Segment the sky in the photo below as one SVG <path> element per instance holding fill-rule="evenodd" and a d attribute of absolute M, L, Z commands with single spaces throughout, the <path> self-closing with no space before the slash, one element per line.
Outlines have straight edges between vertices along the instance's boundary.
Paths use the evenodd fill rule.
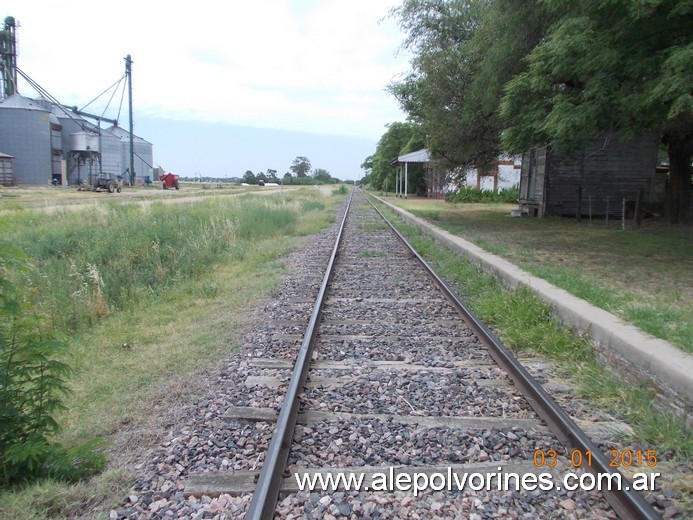
<path fill-rule="evenodd" d="M 360 166 L 373 152 L 388 123 L 406 120 L 395 98 L 384 89 L 408 70 L 408 57 L 400 48 L 403 36 L 388 11 L 402 2 L 396 0 L 199 0 L 189 3 L 154 0 L 121 0 L 114 2 L 35 0 L 4 0 L 0 17 L 12 16 L 17 20 L 18 68 L 62 103 L 119 120 L 122 127 L 128 128 L 126 96 L 118 117 L 121 91 L 107 91 L 124 74 L 124 57 L 130 53 L 133 63 L 134 133 L 154 144 L 154 165 L 185 176 L 242 176 L 246 170 L 287 172 L 296 156 L 307 156 L 313 167 L 327 169 L 334 177 L 354 180 L 364 176 Z M 19 94 L 36 98 L 36 92 L 20 79 Z M 106 90 L 106 94 L 84 108 L 87 104 Z"/>

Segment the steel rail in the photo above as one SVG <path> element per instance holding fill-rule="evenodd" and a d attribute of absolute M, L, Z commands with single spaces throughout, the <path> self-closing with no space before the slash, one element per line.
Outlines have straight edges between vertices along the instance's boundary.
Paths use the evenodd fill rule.
<path fill-rule="evenodd" d="M 330 281 L 346 221 L 353 197 L 354 189 L 352 189 L 340 226 L 318 295 L 311 314 L 297 358 L 287 392 L 283 402 L 255 490 L 245 518 L 260 520 L 271 519 L 274 514 L 291 446 L 300 406 L 299 395 L 304 389 L 317 333 L 317 325 L 320 318 L 326 291 Z"/>
<path fill-rule="evenodd" d="M 436 273 L 426 261 L 373 203 L 369 197 L 365 197 L 386 222 L 456 308 L 496 361 L 507 373 L 526 398 L 531 406 L 563 444 L 569 450 L 578 450 L 584 455 L 589 450 L 592 464 L 587 465 L 587 456 L 582 456 L 583 468 L 594 474 L 620 475 L 621 483 L 620 490 L 602 490 L 603 495 L 619 516 L 625 519 L 645 519 L 652 520 L 662 518 L 638 491 L 634 490 L 631 482 L 615 468 L 611 467 L 608 459 L 599 448 L 575 423 L 489 329 L 474 314 Z"/>

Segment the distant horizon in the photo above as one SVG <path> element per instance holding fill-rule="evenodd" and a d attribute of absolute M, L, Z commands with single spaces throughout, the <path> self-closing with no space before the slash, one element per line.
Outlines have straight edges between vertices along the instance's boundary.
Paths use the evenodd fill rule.
<path fill-rule="evenodd" d="M 241 177 L 249 170 L 256 174 L 260 172 L 266 173 L 267 168 L 277 170 L 277 177 L 283 177 L 298 156 L 307 157 L 311 163 L 311 170 L 318 168 L 326 169 L 331 176 L 343 180 L 360 180 L 366 173 L 360 168 L 365 159 L 374 153 L 377 145 L 376 139 L 313 133 L 210 122 L 174 120 L 143 116 L 139 118 L 135 115 L 134 134 L 153 144 L 153 166 L 193 179 L 196 175 L 221 178 Z M 227 160 L 219 160 L 223 154 L 228 154 Z"/>

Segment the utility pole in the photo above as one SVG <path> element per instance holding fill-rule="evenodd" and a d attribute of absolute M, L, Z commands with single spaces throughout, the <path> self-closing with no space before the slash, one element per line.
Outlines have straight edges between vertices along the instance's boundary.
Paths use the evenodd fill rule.
<path fill-rule="evenodd" d="M 129 112 L 129 143 L 130 181 L 131 187 L 135 185 L 134 155 L 133 136 L 134 129 L 133 120 L 132 88 L 132 62 L 131 55 L 129 54 L 125 57 L 126 65 L 126 74 L 128 82 Z"/>

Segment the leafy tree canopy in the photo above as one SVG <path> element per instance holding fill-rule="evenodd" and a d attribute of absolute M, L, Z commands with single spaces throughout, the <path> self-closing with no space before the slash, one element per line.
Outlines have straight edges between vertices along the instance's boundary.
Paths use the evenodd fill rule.
<path fill-rule="evenodd" d="M 316 168 L 313 172 L 312 176 L 317 182 L 326 184 L 334 181 L 330 174 L 327 170 L 320 168 Z"/>
<path fill-rule="evenodd" d="M 518 153 L 536 144 L 548 144 L 574 150 L 603 131 L 618 132 L 627 137 L 644 132 L 656 132 L 668 146 L 670 165 L 670 220 L 675 223 L 686 215 L 690 201 L 691 155 L 693 148 L 693 98 L 691 93 L 693 82 L 693 20 L 690 0 L 654 0 L 646 2 L 631 0 L 611 0 L 607 2 L 592 0 L 543 0 L 543 4 L 557 17 L 542 41 L 526 57 L 528 68 L 507 83 L 500 111 L 506 124 L 502 142 L 508 151 Z"/>
<path fill-rule="evenodd" d="M 389 163 L 398 156 L 409 151 L 408 147 L 418 149 L 423 148 L 425 141 L 418 125 L 408 122 L 396 122 L 387 126 L 387 130 L 378 142 L 375 153 L 364 161 L 362 169 L 365 165 L 368 174 L 365 180 L 377 189 L 394 189 L 395 181 L 395 170 Z"/>
<path fill-rule="evenodd" d="M 311 165 L 310 161 L 307 157 L 301 156 L 297 156 L 294 160 L 289 170 L 297 177 L 307 177 L 311 169 Z"/>
<path fill-rule="evenodd" d="M 618 132 L 626 137 L 646 132 L 656 133 L 668 147 L 670 170 L 669 216 L 673 222 L 685 217 L 690 203 L 691 157 L 693 146 L 693 41 L 693 7 L 690 0 L 407 0 L 390 12 L 406 34 L 403 46 L 413 53 L 410 73 L 388 87 L 423 136 L 433 158 L 443 167 L 482 166 L 503 152 L 520 153 L 537 144 L 574 149 L 603 132 Z M 370 168 L 369 177 L 375 186 L 388 176 L 382 166 L 385 159 L 377 152 L 364 165 Z M 394 138 L 390 128 L 379 144 L 385 146 Z"/>
<path fill-rule="evenodd" d="M 244 174 L 243 178 L 243 182 L 250 184 L 255 184 L 257 183 L 257 179 L 255 175 L 252 171 L 248 170 Z"/>
<path fill-rule="evenodd" d="M 542 35 L 547 16 L 537 1 L 499 0 L 491 2 L 487 0 L 409 0 L 391 12 L 407 35 L 403 46 L 413 52 L 412 69 L 404 79 L 388 86 L 413 121 L 419 124 L 427 138 L 429 152 L 443 166 L 453 168 L 461 165 L 478 166 L 496 158 L 501 151 L 500 135 L 503 128 L 498 109 L 505 82 L 524 66 L 521 58 L 533 47 Z"/>

